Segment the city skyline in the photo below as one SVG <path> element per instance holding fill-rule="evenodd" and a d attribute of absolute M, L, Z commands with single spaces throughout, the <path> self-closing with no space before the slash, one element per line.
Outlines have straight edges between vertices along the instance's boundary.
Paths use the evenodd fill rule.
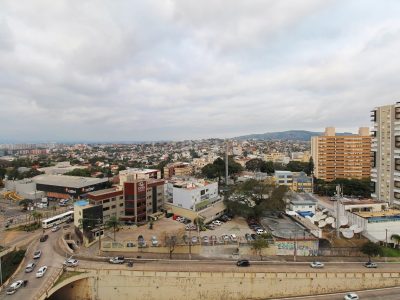
<path fill-rule="evenodd" d="M 398 18 L 400 6 L 396 1 L 386 1 L 384 6 L 376 1 L 304 1 L 296 3 L 285 1 L 254 1 L 250 2 L 214 1 L 198 3 L 193 1 L 146 2 L 126 1 L 115 3 L 104 1 L 87 1 L 84 6 L 74 1 L 19 3 L 15 1 L 3 1 L 0 5 L 0 67 L 2 71 L 0 82 L 1 142 L 44 141 L 145 141 L 235 137 L 241 135 L 298 129 L 322 132 L 325 127 L 334 126 L 340 131 L 356 132 L 357 127 L 370 125 L 370 111 L 377 106 L 397 102 L 397 78 L 400 26 Z"/>

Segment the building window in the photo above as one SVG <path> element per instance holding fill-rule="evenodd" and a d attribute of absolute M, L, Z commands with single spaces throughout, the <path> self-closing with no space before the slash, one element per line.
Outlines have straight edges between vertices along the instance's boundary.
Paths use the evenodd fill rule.
<path fill-rule="evenodd" d="M 122 203 L 120 203 L 119 206 L 122 207 L 125 205 Z"/>
<path fill-rule="evenodd" d="M 103 200 L 103 204 L 111 202 L 110 201 L 110 199 L 105 199 L 107 200 Z"/>
<path fill-rule="evenodd" d="M 111 208 L 109 207 L 103 207 L 103 212 L 106 211 L 107 211 Z"/>
<path fill-rule="evenodd" d="M 111 201 L 116 201 L 116 198 L 114 196 L 112 199 L 111 197 Z"/>
<path fill-rule="evenodd" d="M 114 209 L 116 208 L 116 205 L 112 205 L 111 208 Z"/>

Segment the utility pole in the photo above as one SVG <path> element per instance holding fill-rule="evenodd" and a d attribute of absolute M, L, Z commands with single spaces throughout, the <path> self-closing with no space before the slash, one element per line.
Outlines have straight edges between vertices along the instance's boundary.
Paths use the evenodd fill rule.
<path fill-rule="evenodd" d="M 189 260 L 193 259 L 192 258 L 191 253 L 191 245 L 192 241 L 191 230 L 189 230 Z"/>
<path fill-rule="evenodd" d="M 388 240 L 388 229 L 385 229 L 386 232 L 385 245 L 387 248 Z"/>
<path fill-rule="evenodd" d="M 296 262 L 296 258 L 297 252 L 296 254 L 297 250 L 297 233 L 295 230 L 294 237 L 294 262 Z"/>
<path fill-rule="evenodd" d="M 225 162 L 225 182 L 227 188 L 228 185 L 228 163 L 229 155 L 228 157 L 229 145 L 229 141 L 227 141 L 226 144 Z"/>
<path fill-rule="evenodd" d="M 0 257 L 0 286 L 4 285 L 3 284 L 2 271 L 2 257 Z"/>

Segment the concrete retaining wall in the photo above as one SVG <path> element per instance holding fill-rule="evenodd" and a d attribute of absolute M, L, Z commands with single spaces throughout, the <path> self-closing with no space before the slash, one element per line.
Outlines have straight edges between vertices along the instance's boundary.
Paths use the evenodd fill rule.
<path fill-rule="evenodd" d="M 315 273 L 311 272 L 297 273 L 244 273 L 218 272 L 214 273 L 208 272 L 162 272 L 115 270 L 86 270 L 80 269 L 80 271 L 87 271 L 87 278 L 67 284 L 64 288 L 55 293 L 50 299 L 79 299 L 88 299 L 81 296 L 88 297 L 90 294 L 91 299 L 106 300 L 118 299 L 123 300 L 137 300 L 169 299 L 173 300 L 202 299 L 231 299 L 235 300 L 250 299 L 263 299 L 290 296 L 297 296 L 336 292 L 343 292 L 361 289 L 368 289 L 397 286 L 400 284 L 400 273 Z"/>

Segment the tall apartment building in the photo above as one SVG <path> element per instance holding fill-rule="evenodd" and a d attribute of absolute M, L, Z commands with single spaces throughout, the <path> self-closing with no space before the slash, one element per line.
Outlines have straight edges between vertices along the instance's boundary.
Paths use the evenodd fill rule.
<path fill-rule="evenodd" d="M 395 104 L 383 106 L 375 108 L 371 113 L 371 121 L 373 122 L 372 135 L 372 165 L 371 178 L 373 189 L 372 197 L 376 200 L 386 202 L 392 205 L 400 206 L 400 101 Z"/>
<path fill-rule="evenodd" d="M 358 135 L 336 135 L 335 128 L 330 127 L 325 130 L 324 135 L 312 137 L 311 141 L 312 155 L 314 162 L 314 176 L 319 179 L 330 181 L 340 178 L 351 178 L 358 179 L 369 178 L 371 173 L 371 138 L 368 127 L 363 127 L 359 129 Z"/>

